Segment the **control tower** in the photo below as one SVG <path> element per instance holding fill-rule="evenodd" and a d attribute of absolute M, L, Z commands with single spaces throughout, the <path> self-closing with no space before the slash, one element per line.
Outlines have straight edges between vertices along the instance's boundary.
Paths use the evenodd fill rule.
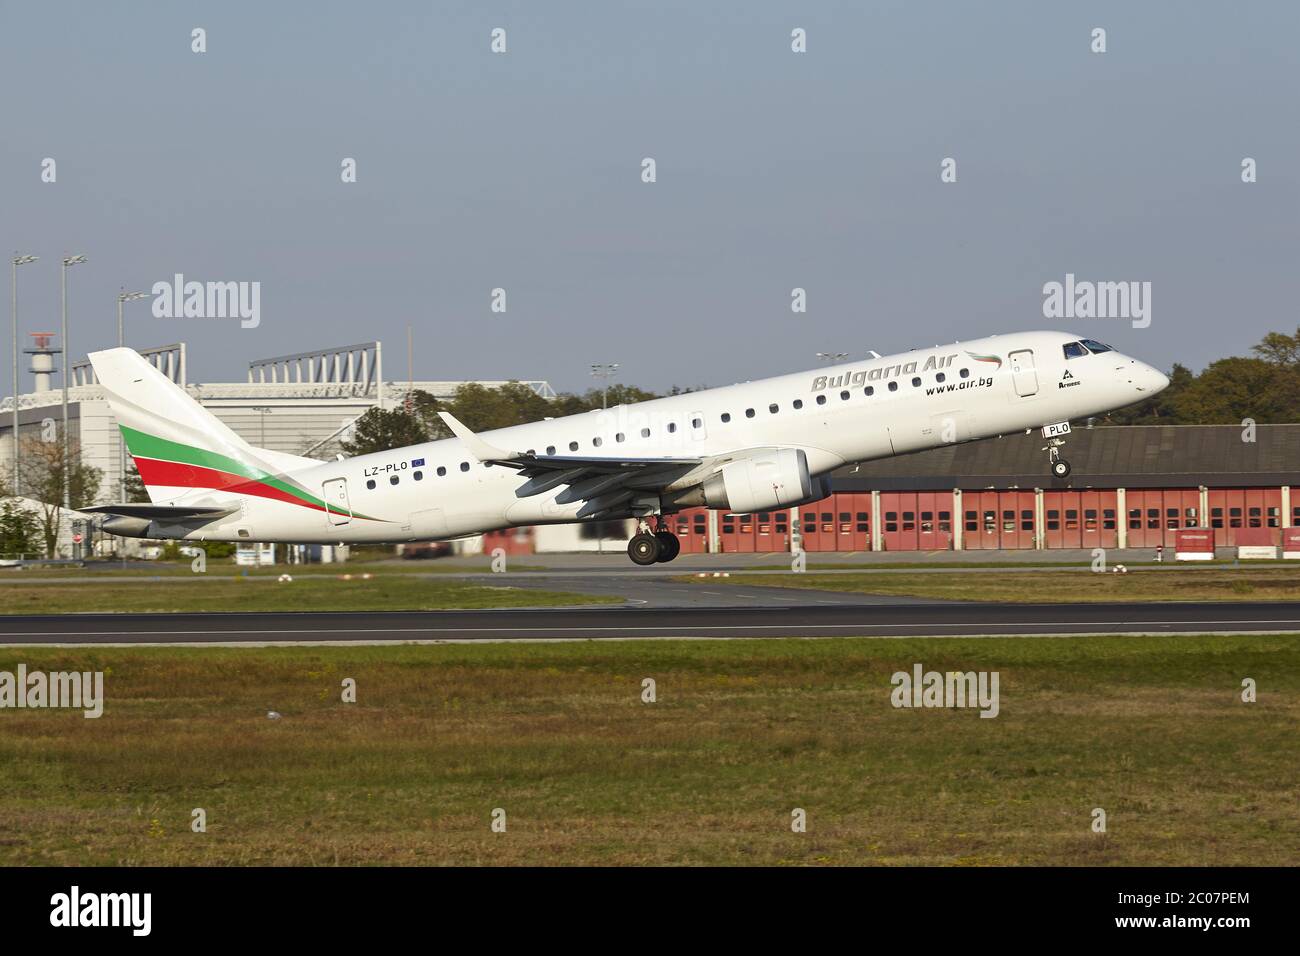
<path fill-rule="evenodd" d="M 34 377 L 34 393 L 40 393 L 52 390 L 51 378 L 55 371 L 55 356 L 60 355 L 63 349 L 50 345 L 55 335 L 51 332 L 32 332 L 31 334 L 34 340 L 33 346 L 24 349 L 24 353 L 32 356 L 30 370 Z"/>

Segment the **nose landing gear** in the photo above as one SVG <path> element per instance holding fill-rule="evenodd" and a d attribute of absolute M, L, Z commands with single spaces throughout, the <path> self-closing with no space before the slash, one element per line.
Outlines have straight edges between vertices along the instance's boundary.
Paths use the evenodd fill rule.
<path fill-rule="evenodd" d="M 1054 477 L 1062 479 L 1068 477 L 1071 472 L 1071 466 L 1068 461 L 1060 457 L 1060 449 L 1065 443 L 1063 439 L 1051 438 L 1048 445 L 1043 448 L 1049 453 L 1049 463 L 1051 472 Z"/>
<path fill-rule="evenodd" d="M 676 535 L 667 530 L 667 524 L 661 516 L 656 516 L 656 529 L 651 531 L 649 522 L 644 519 L 639 520 L 637 533 L 630 541 L 628 547 L 628 555 L 634 563 L 643 566 L 672 561 L 680 552 L 680 541 Z"/>

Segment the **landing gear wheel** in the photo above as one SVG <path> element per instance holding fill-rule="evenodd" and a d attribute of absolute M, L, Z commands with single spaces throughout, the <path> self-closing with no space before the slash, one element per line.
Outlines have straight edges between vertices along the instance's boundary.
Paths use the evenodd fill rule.
<path fill-rule="evenodd" d="M 666 563 L 675 559 L 680 552 L 680 539 L 673 533 L 666 531 L 657 531 L 654 536 L 659 543 L 659 553 L 657 559 L 658 563 Z"/>
<path fill-rule="evenodd" d="M 1060 449 L 1066 444 L 1061 438 L 1053 437 L 1048 440 L 1048 445 L 1042 449 L 1048 452 L 1050 472 L 1055 478 L 1062 479 L 1068 477 L 1071 472 L 1071 467 L 1068 461 L 1060 458 Z"/>
<path fill-rule="evenodd" d="M 628 554 L 632 561 L 638 565 L 645 566 L 651 565 L 658 561 L 661 549 L 661 544 L 655 535 L 647 533 L 639 533 L 630 540 L 628 547 Z"/>

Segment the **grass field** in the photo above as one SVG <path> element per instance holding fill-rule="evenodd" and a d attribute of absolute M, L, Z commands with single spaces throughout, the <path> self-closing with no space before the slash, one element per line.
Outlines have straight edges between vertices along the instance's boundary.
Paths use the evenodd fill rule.
<path fill-rule="evenodd" d="M 0 864 L 1130 864 L 1293 864 L 1300 855 L 1300 643 L 1290 636 L 651 642 L 246 649 L 0 649 L 0 669 L 104 670 L 107 704 L 98 721 L 67 711 L 0 710 Z M 998 670 L 1001 680 L 1000 716 L 982 720 L 974 710 L 893 709 L 889 675 L 919 662 L 928 670 Z M 358 703 L 340 702 L 340 682 L 355 677 Z M 1258 703 L 1239 700 L 1244 677 L 1258 681 Z M 208 832 L 190 832 L 191 810 L 206 810 Z M 791 810 L 807 811 L 807 833 L 791 833 Z M 1089 829 L 1097 806 L 1108 812 L 1108 833 Z M 657 681 L 657 703 L 639 699 L 646 676 Z M 506 810 L 507 832 L 490 831 L 493 808 Z"/>
<path fill-rule="evenodd" d="M 155 580 L 81 581 L 77 583 L 9 584 L 0 585 L 0 614 L 42 614 L 92 612 L 297 611 L 420 610 L 457 608 L 522 607 L 617 603 L 617 598 L 508 586 L 504 582 L 499 586 L 379 573 L 367 580 L 354 575 L 352 580 L 341 580 L 336 576 L 293 574 L 293 582 L 280 583 L 273 577 L 247 578 L 239 575 L 210 573 L 204 576 L 162 577 Z"/>
<path fill-rule="evenodd" d="M 1181 569 L 1147 573 L 1036 572 L 972 573 L 936 571 L 924 574 L 893 572 L 819 574 L 815 572 L 744 575 L 721 579 L 680 576 L 677 581 L 714 584 L 723 583 L 971 601 L 1038 603 L 1173 601 L 1300 601 L 1300 567 L 1279 568 Z"/>

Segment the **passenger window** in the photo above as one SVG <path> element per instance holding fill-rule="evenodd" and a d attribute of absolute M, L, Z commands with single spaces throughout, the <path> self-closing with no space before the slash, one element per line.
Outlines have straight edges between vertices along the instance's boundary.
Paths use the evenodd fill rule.
<path fill-rule="evenodd" d="M 698 418 L 692 420 L 692 428 L 697 429 L 702 428 L 703 424 L 702 420 Z"/>
<path fill-rule="evenodd" d="M 570 451 L 577 451 L 579 448 L 579 444 L 575 441 L 571 441 L 568 446 Z"/>
<path fill-rule="evenodd" d="M 556 453 L 556 446 L 548 446 L 545 453 L 549 456 L 554 456 Z"/>
<path fill-rule="evenodd" d="M 960 378 L 964 379 L 969 377 L 969 370 L 966 368 L 962 368 L 959 372 Z"/>
<path fill-rule="evenodd" d="M 913 387 L 919 387 L 922 383 L 921 377 L 914 377 L 912 380 Z"/>
<path fill-rule="evenodd" d="M 936 375 L 936 381 L 939 383 L 943 383 L 946 378 L 945 374 L 942 372 L 938 372 Z"/>
<path fill-rule="evenodd" d="M 390 485 L 397 485 L 399 482 L 399 476 L 395 475 L 390 476 Z"/>
<path fill-rule="evenodd" d="M 616 438 L 616 443 L 620 443 L 624 442 L 625 438 L 624 433 L 616 433 L 615 440 Z"/>
<path fill-rule="evenodd" d="M 823 393 L 823 395 L 818 395 L 816 400 L 818 405 L 824 405 L 826 402 L 826 397 Z"/>
<path fill-rule="evenodd" d="M 1087 351 L 1080 342 L 1076 342 L 1066 343 L 1063 347 L 1064 356 L 1067 360 L 1077 357 L 1081 357 L 1087 355 Z"/>
<path fill-rule="evenodd" d="M 669 422 L 667 426 L 667 431 L 670 433 L 675 433 L 677 429 L 676 423 Z"/>
<path fill-rule="evenodd" d="M 436 470 L 436 474 L 440 477 L 445 476 L 447 472 L 445 466 L 438 466 Z"/>
<path fill-rule="evenodd" d="M 367 489 L 372 490 L 376 488 L 376 482 L 372 479 L 366 481 L 366 485 Z"/>
<path fill-rule="evenodd" d="M 470 466 L 468 462 L 461 462 L 460 465 L 460 470 L 463 472 L 467 472 L 470 470 Z"/>
<path fill-rule="evenodd" d="M 423 476 L 422 471 L 417 470 L 413 474 L 413 479 L 416 481 L 422 481 Z"/>
<path fill-rule="evenodd" d="M 752 419 L 755 415 L 755 411 L 752 407 L 745 410 L 745 416 Z"/>
<path fill-rule="evenodd" d="M 598 436 L 593 438 L 592 442 L 594 447 L 600 447 L 602 444 L 602 439 Z"/>
<path fill-rule="evenodd" d="M 850 397 L 850 392 L 846 390 L 840 392 L 840 396 L 841 400 L 848 400 Z"/>
<path fill-rule="evenodd" d="M 891 381 L 888 386 L 889 391 L 893 392 L 897 390 L 898 386 L 897 381 Z"/>
<path fill-rule="evenodd" d="M 641 437 L 646 438 L 650 437 L 651 432 L 649 428 L 641 428 Z"/>
<path fill-rule="evenodd" d="M 803 401 L 801 399 L 797 399 L 792 402 L 792 407 L 796 410 L 802 409 L 803 405 Z"/>
<path fill-rule="evenodd" d="M 869 397 L 874 394 L 874 386 L 866 386 L 864 390 L 865 396 Z"/>
<path fill-rule="evenodd" d="M 777 414 L 779 410 L 779 406 L 776 404 L 769 404 L 769 414 Z"/>
<path fill-rule="evenodd" d="M 721 413 L 720 419 L 722 423 L 729 423 L 731 419 L 730 413 Z"/>

